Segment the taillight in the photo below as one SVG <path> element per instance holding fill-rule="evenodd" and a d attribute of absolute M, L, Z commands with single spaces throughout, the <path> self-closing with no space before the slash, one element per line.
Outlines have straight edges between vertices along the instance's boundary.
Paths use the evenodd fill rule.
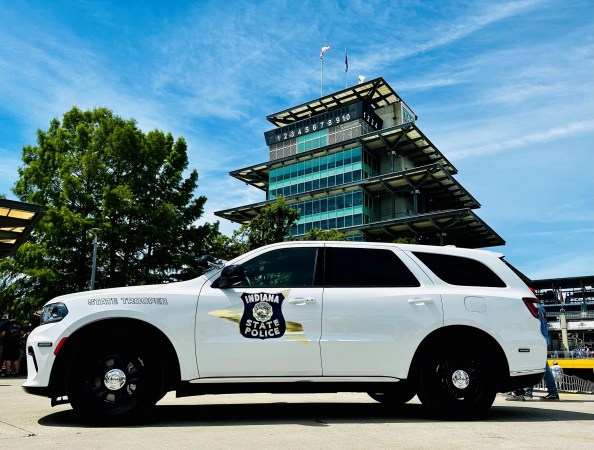
<path fill-rule="evenodd" d="M 530 297 L 525 297 L 522 299 L 528 309 L 532 315 L 536 318 L 538 318 L 538 308 L 537 303 L 538 305 L 538 301 L 536 298 Z"/>

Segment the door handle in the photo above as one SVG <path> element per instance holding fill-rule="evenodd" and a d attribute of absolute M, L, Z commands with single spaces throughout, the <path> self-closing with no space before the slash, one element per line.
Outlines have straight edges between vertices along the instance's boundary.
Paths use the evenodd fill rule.
<path fill-rule="evenodd" d="M 429 304 L 433 304 L 434 302 L 433 298 L 429 297 L 412 297 L 414 298 L 409 298 L 408 301 L 409 304 L 421 306 Z"/>
<path fill-rule="evenodd" d="M 289 303 L 296 305 L 301 305 L 312 304 L 316 302 L 316 300 L 312 298 L 294 298 L 289 300 Z"/>

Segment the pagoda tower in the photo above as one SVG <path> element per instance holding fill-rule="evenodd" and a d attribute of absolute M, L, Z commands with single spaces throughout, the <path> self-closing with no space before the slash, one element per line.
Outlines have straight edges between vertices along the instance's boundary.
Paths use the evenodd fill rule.
<path fill-rule="evenodd" d="M 480 206 L 479 202 L 454 179 L 458 171 L 421 131 L 416 124 L 417 116 L 384 79 L 380 77 L 267 116 L 275 128 L 263 134 L 270 153 L 267 161 L 230 172 L 230 176 L 263 190 L 265 201 L 216 212 L 217 216 L 242 224 L 250 221 L 261 209 L 281 196 L 285 198 L 287 205 L 300 211 L 300 218 L 289 232 L 298 240 L 312 228 L 337 229 L 355 241 L 393 241 L 399 238 L 414 238 L 418 243 L 476 248 L 505 245 L 505 241 L 474 213 Z"/>

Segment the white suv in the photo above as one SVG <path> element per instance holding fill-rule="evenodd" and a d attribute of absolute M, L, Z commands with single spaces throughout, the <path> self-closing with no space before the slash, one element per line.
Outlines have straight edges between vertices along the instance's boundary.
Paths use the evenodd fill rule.
<path fill-rule="evenodd" d="M 141 416 L 171 389 L 179 396 L 221 393 L 272 392 L 366 392 L 380 402 L 392 405 L 404 404 L 415 395 L 437 416 L 452 419 L 475 418 L 488 411 L 497 393 L 536 384 L 543 376 L 546 359 L 546 343 L 540 331 L 535 297 L 519 276 L 495 253 L 481 250 L 397 244 L 300 241 L 269 245 L 240 256 L 229 263 L 201 258 L 212 267 L 200 278 L 178 283 L 88 291 L 56 298 L 44 305 L 41 323 L 30 335 L 27 342 L 29 372 L 24 391 L 52 398 L 52 405 L 67 402 L 83 417 L 97 421 L 120 421 Z"/>

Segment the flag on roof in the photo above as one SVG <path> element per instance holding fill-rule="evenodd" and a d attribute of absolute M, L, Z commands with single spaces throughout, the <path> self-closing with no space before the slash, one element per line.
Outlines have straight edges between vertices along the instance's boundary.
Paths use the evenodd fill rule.
<path fill-rule="evenodd" d="M 320 57 L 320 59 L 323 59 L 323 54 L 327 51 L 331 49 L 331 47 L 330 45 L 326 45 L 321 48 Z"/>
<path fill-rule="evenodd" d="M 345 72 L 348 72 L 348 55 L 345 47 Z"/>

